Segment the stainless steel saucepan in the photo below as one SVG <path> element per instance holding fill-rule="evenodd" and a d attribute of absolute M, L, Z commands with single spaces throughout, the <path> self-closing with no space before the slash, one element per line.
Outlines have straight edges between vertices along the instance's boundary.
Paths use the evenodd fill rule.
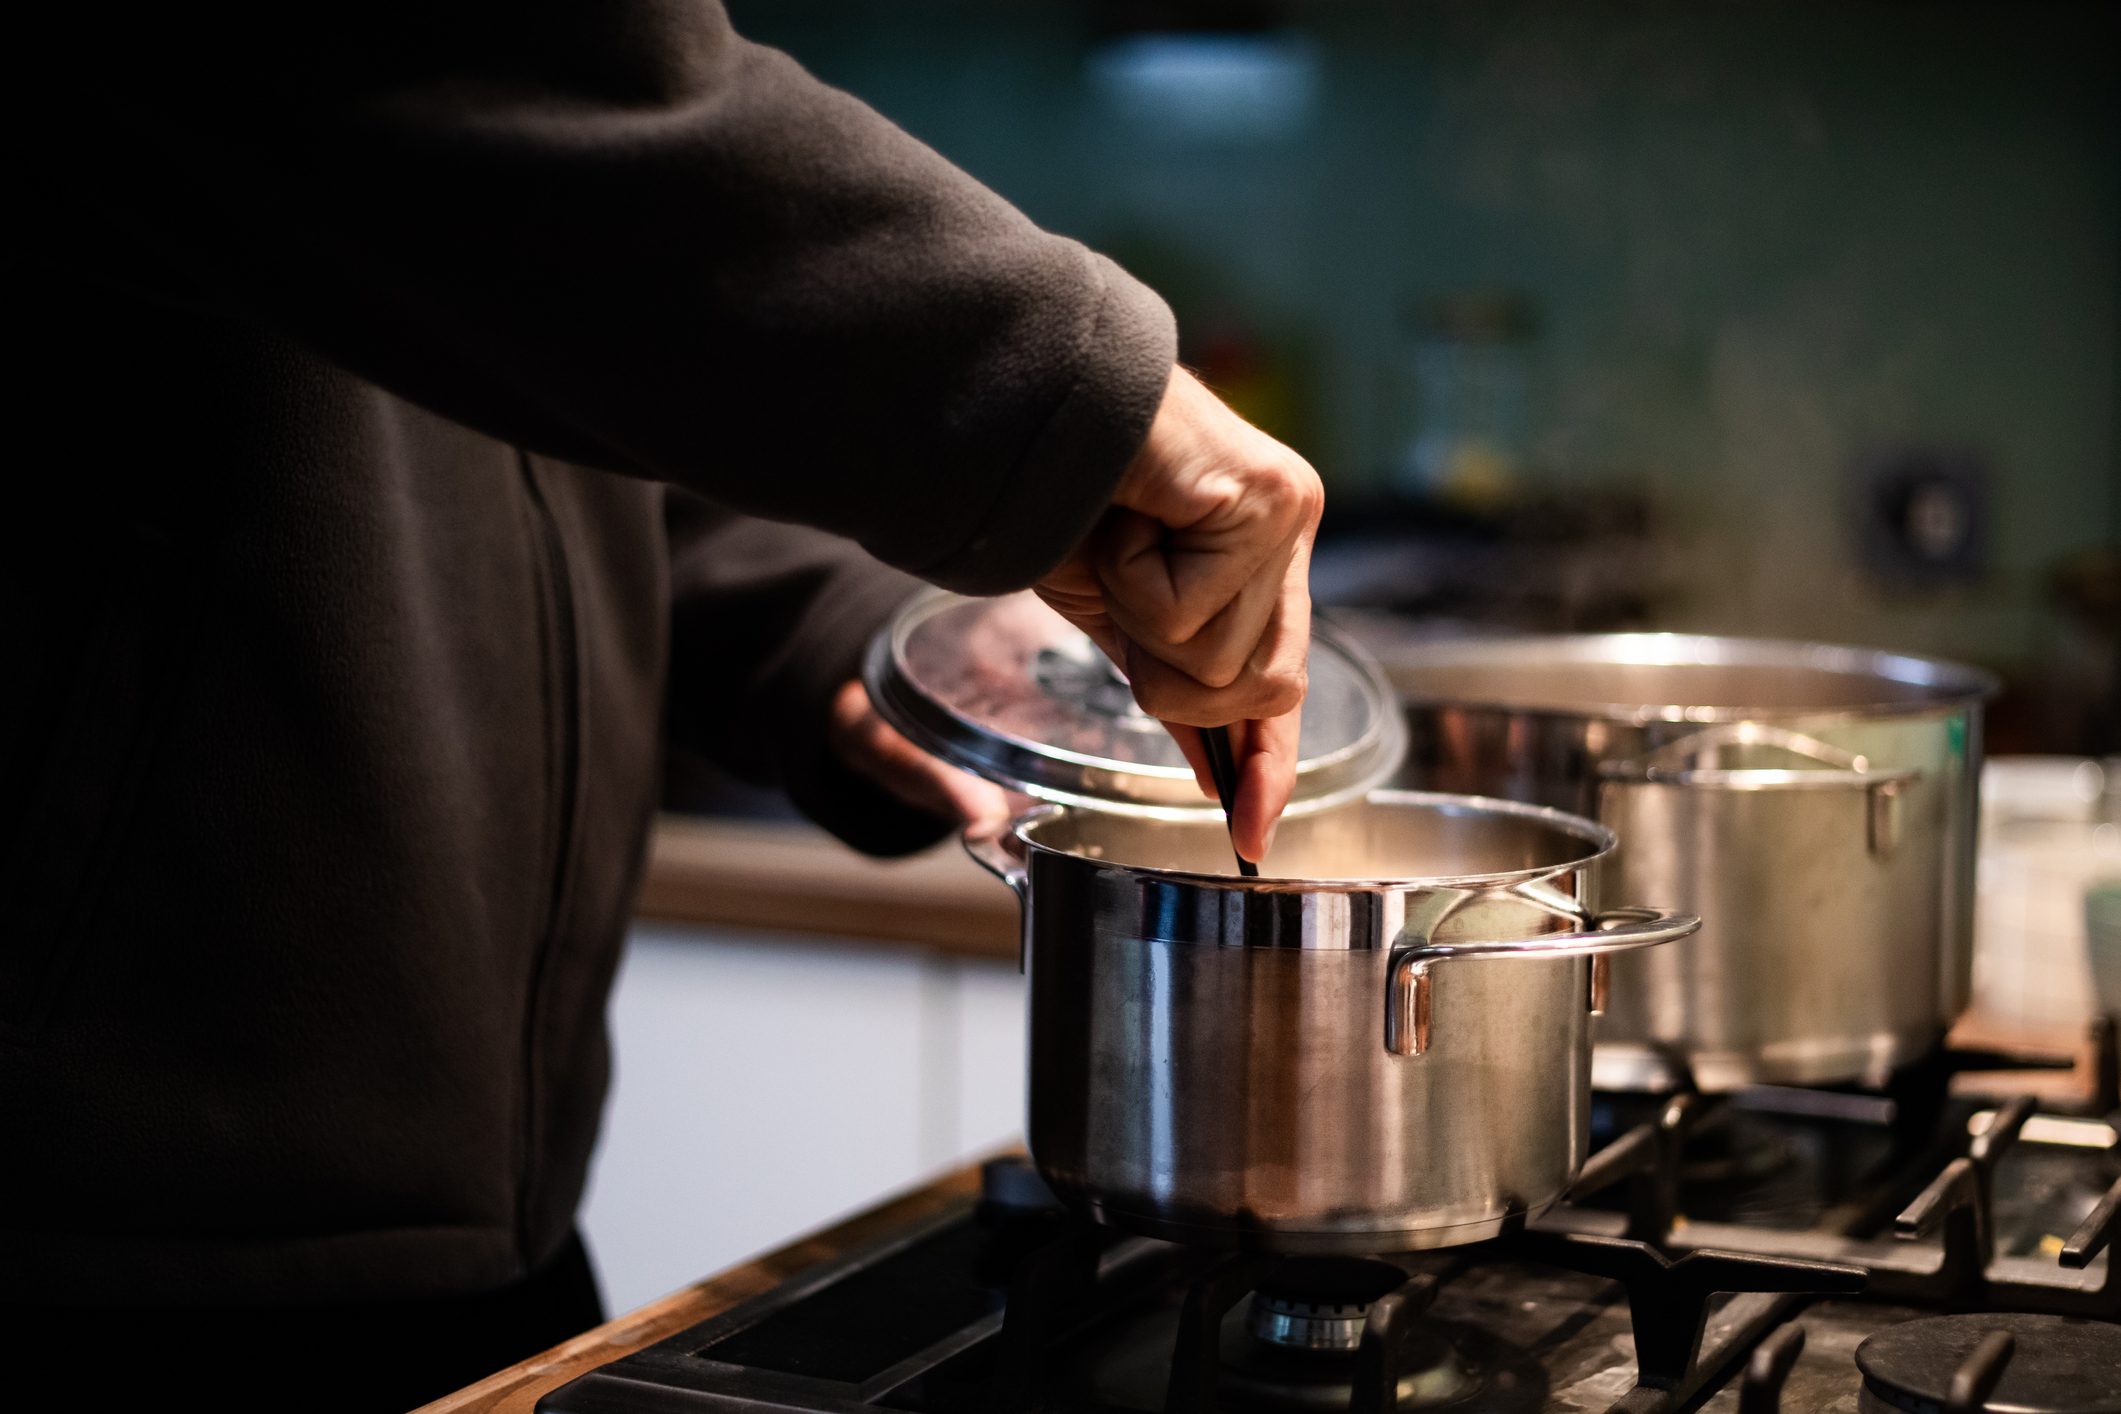
<path fill-rule="evenodd" d="M 1285 821 L 1259 879 L 1232 876 L 1220 822 L 1146 820 L 1079 808 L 1045 808 L 1019 819 L 1007 839 L 970 842 L 974 853 L 1022 895 L 1030 980 L 1030 1153 L 1057 1194 L 1109 1223 L 1168 1239 L 1291 1251 L 1399 1251 L 1481 1240 L 1538 1214 L 1560 1197 L 1586 1155 L 1590 1090 L 1590 1017 L 1601 1001 L 1607 956 L 1677 939 L 1699 926 L 1694 918 L 1599 904 L 1593 867 L 1614 848 L 1610 830 L 1555 810 L 1454 796 L 1379 791 L 1360 803 Z"/>
<path fill-rule="evenodd" d="M 1684 948 L 1614 963 L 1611 1006 L 1597 1028 L 1596 1083 L 1605 1088 L 1664 1088 L 1686 1067 L 1701 1087 L 1720 1091 L 1754 1083 L 1875 1082 L 1935 1047 L 1968 1003 L 1981 703 L 1995 686 L 1986 674 L 1950 663 L 1849 647 L 1667 633 L 1439 641 L 1388 651 L 1384 669 L 1405 702 L 1410 746 L 1397 781 L 1420 788 L 1479 792 L 1583 812 L 1614 828 L 1622 844 L 1608 865 L 1613 890 L 1671 902 L 1704 918 L 1703 934 Z"/>

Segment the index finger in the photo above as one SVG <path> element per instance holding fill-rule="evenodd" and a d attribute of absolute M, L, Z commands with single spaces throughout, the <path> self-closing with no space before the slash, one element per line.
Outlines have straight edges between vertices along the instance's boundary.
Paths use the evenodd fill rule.
<path fill-rule="evenodd" d="M 1265 865 L 1279 819 L 1291 799 L 1297 773 L 1301 719 L 1301 708 L 1278 717 L 1244 723 L 1242 733 L 1233 729 L 1233 737 L 1239 736 L 1239 779 L 1235 809 L 1231 822 L 1232 841 L 1239 854 L 1254 863 Z"/>

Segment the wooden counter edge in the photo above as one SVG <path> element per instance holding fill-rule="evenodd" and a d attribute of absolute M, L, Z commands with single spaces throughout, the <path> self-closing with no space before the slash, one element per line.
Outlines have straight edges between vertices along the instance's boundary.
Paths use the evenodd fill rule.
<path fill-rule="evenodd" d="M 2044 1070 L 1963 1071 L 1952 1076 L 1951 1087 L 1955 1093 L 2007 1097 L 2021 1093 L 2030 1094 L 2043 1103 L 2081 1105 L 2097 1100 L 2101 1082 L 2097 1040 L 2089 1025 L 2073 1033 L 2033 1028 L 1996 1019 L 1973 1009 L 1959 1020 L 1949 1034 L 1948 1043 L 1962 1048 L 2050 1056 L 2072 1062 L 2067 1068 Z"/>
<path fill-rule="evenodd" d="M 720 1313 L 787 1280 L 791 1276 L 886 1235 L 979 1192 L 979 1165 L 974 1163 L 730 1270 L 687 1286 L 421 1408 L 412 1414 L 532 1414 L 537 1398 L 584 1373 Z"/>
<path fill-rule="evenodd" d="M 936 952 L 1013 963 L 1017 956 L 1020 917 L 1015 894 L 969 859 L 954 840 L 905 859 L 881 860 L 864 857 L 814 827 L 790 822 L 729 820 L 663 815 L 655 823 L 635 912 L 644 921 L 723 927 L 919 947 Z"/>

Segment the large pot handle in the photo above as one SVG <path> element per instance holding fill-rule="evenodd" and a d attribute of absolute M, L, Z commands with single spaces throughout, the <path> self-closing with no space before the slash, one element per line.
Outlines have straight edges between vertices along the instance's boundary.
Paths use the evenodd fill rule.
<path fill-rule="evenodd" d="M 1601 1009 L 1602 958 L 1609 954 L 1663 944 L 1698 931 L 1700 918 L 1643 907 L 1620 907 L 1596 914 L 1584 929 L 1517 940 L 1458 940 L 1417 944 L 1394 952 L 1388 973 L 1384 1038 L 1386 1049 L 1394 1055 L 1419 1056 L 1429 1048 L 1433 1006 L 1431 969 L 1440 961 L 1471 957 L 1593 957 L 1594 963 L 1592 1010 Z"/>
<path fill-rule="evenodd" d="M 1764 722 L 1744 721 L 1713 726 L 1652 750 L 1639 761 L 1608 762 L 1600 771 L 1611 784 L 1748 789 L 1769 784 L 1864 790 L 1866 836 L 1870 851 L 1881 859 L 1892 854 L 1903 832 L 1903 789 L 1923 774 L 1917 769 L 1880 770 L 1865 757 L 1806 734 Z M 1694 763 L 1724 746 L 1766 744 L 1819 764 L 1794 773 L 1747 768 L 1718 768 Z"/>
<path fill-rule="evenodd" d="M 968 832 L 962 838 L 963 848 L 971 858 L 1010 887 L 1022 901 L 1026 896 L 1028 887 L 1028 868 L 1021 844 L 1011 832 L 1004 831 L 999 833 L 978 835 Z"/>
<path fill-rule="evenodd" d="M 1726 746 L 1767 745 L 1790 753 L 1829 768 L 1818 774 L 1823 778 L 1873 778 L 1868 759 L 1818 738 L 1769 723 L 1751 720 L 1716 725 L 1667 743 L 1646 753 L 1641 763 L 1641 773 L 1653 777 L 1685 774 L 1668 770 L 1673 761 L 1687 761 Z"/>

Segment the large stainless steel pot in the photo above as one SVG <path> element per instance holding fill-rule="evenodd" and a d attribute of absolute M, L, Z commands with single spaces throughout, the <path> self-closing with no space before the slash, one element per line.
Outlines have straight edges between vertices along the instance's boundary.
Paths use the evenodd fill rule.
<path fill-rule="evenodd" d="M 1021 818 L 1004 840 L 967 841 L 975 854 L 1021 894 L 1030 983 L 1030 1149 L 1042 1175 L 1061 1197 L 1112 1224 L 1171 1239 L 1300 1251 L 1407 1250 L 1483 1239 L 1541 1212 L 1560 1197 L 1586 1154 L 1591 1016 L 1604 982 L 1605 956 L 1675 939 L 1699 926 L 1693 918 L 1599 905 L 1593 866 L 1614 847 L 1610 830 L 1555 810 L 1445 795 L 1379 792 L 1356 804 L 1283 822 L 1261 879 L 1232 876 L 1225 827 L 1214 817 L 1184 823 L 1049 806 Z"/>
<path fill-rule="evenodd" d="M 1444 641 L 1387 652 L 1384 668 L 1405 703 L 1410 737 L 1401 783 L 1509 797 L 1592 814 L 1620 834 L 1611 886 L 1699 912 L 1706 929 L 1680 956 L 1615 962 L 1611 1009 L 1598 1026 L 1597 1084 L 1625 1089 L 1669 1084 L 1680 1060 L 1708 1090 L 1758 1083 L 1873 1081 L 1934 1047 L 1968 1002 L 1981 705 L 1994 680 L 1958 665 L 1858 648 L 1686 635 L 1616 635 Z"/>

